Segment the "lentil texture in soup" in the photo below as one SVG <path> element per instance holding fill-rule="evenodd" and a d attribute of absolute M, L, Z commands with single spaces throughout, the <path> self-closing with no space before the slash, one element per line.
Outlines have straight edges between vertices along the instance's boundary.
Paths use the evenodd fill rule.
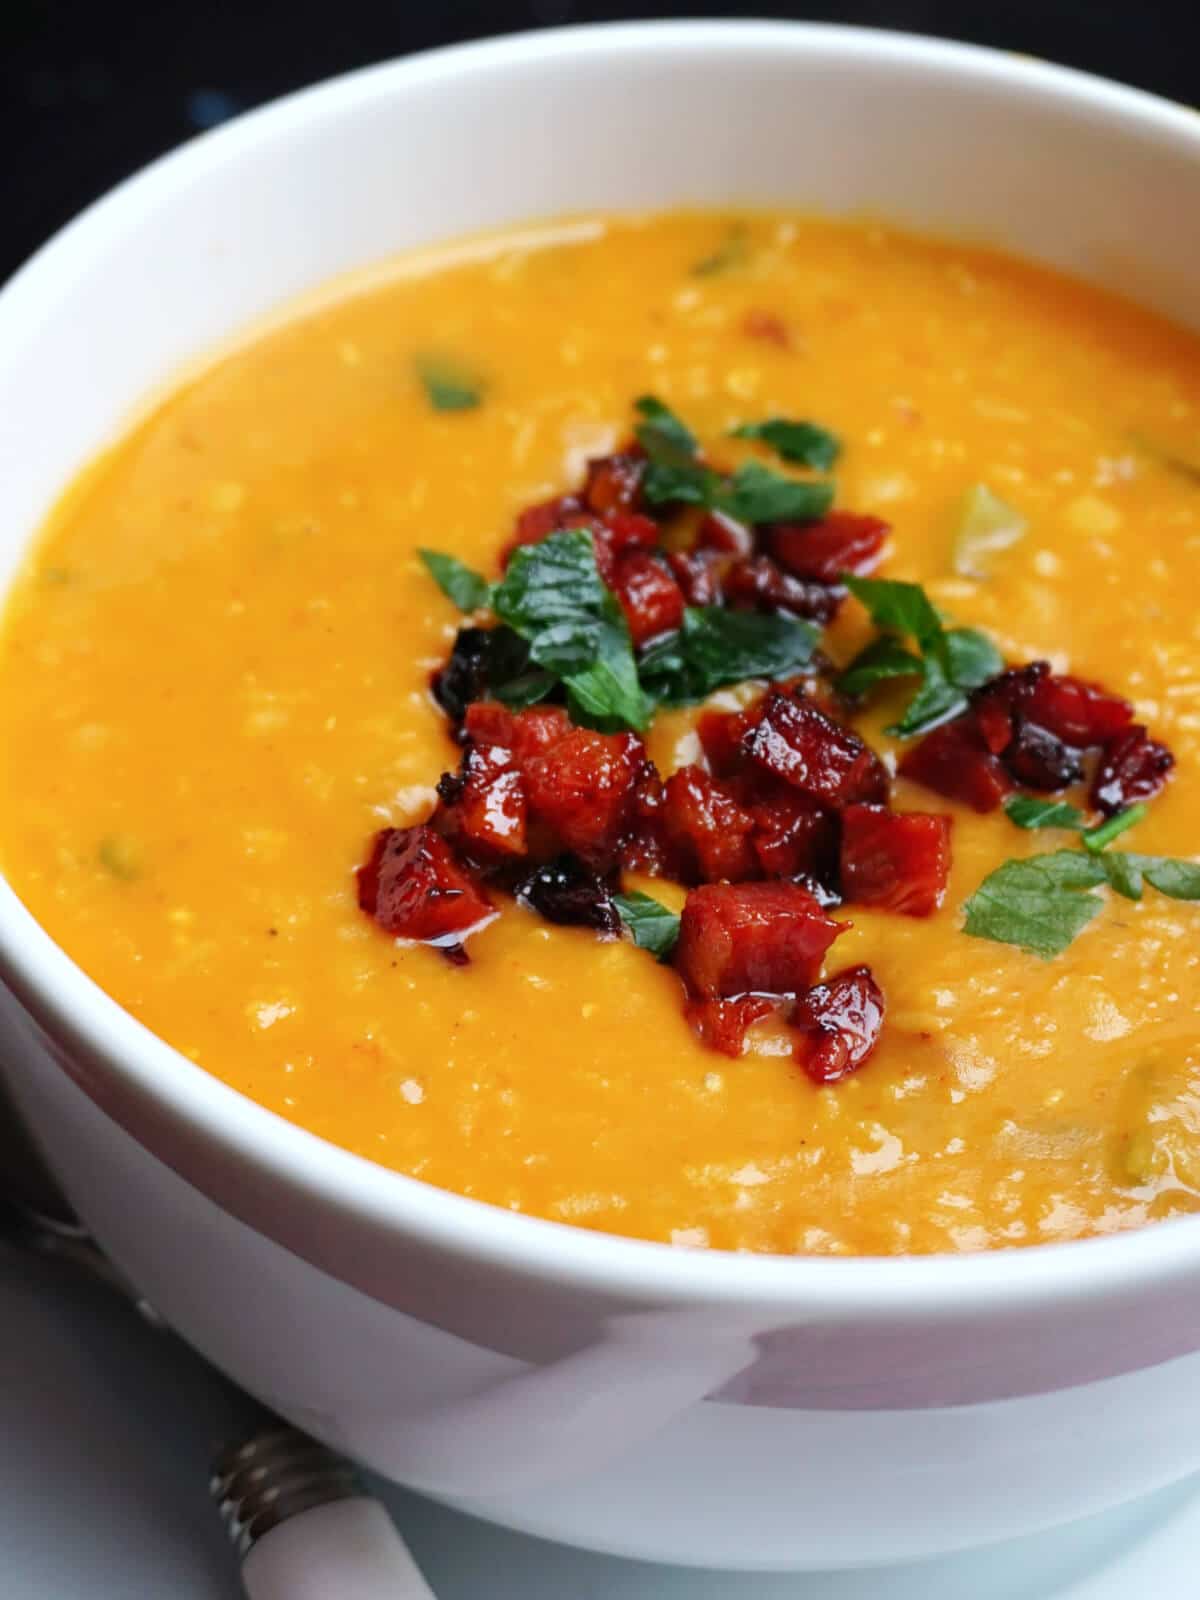
<path fill-rule="evenodd" d="M 580 220 L 412 259 L 296 313 L 179 386 L 68 491 L 14 586 L 0 643 L 0 857 L 17 893 L 66 951 L 130 1012 L 204 1068 L 288 1119 L 388 1167 L 512 1210 L 682 1245 L 788 1253 L 965 1252 L 1108 1232 L 1196 1210 L 1200 1198 L 1200 620 L 1200 346 L 1192 335 L 1044 269 L 871 225 L 692 214 Z"/>

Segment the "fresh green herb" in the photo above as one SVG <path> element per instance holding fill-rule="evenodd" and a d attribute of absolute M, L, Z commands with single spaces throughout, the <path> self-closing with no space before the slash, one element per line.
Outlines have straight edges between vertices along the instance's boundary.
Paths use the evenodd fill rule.
<path fill-rule="evenodd" d="M 1027 519 L 983 484 L 979 482 L 967 490 L 960 507 L 954 533 L 953 554 L 954 570 L 965 577 L 985 579 L 991 575 L 991 557 L 1018 542 L 1027 532 Z"/>
<path fill-rule="evenodd" d="M 626 894 L 615 894 L 613 899 L 623 924 L 638 947 L 648 950 L 660 961 L 665 961 L 673 951 L 679 935 L 680 917 L 651 897 L 637 891 Z"/>
<path fill-rule="evenodd" d="M 698 459 L 698 444 L 690 430 L 656 396 L 644 395 L 634 403 L 642 420 L 635 426 L 635 435 L 649 459 L 642 483 L 643 492 L 651 505 L 678 504 L 712 505 L 720 488 L 721 477 Z"/>
<path fill-rule="evenodd" d="M 651 459 L 662 464 L 686 467 L 695 460 L 699 453 L 698 441 L 687 426 L 657 397 L 644 394 L 635 401 L 634 408 L 642 420 L 635 425 L 635 435 Z"/>
<path fill-rule="evenodd" d="M 1116 893 L 1129 900 L 1140 901 L 1144 888 L 1143 875 L 1139 869 L 1135 858 L 1125 852 L 1114 852 L 1111 855 L 1097 856 L 1103 867 L 1109 885 Z"/>
<path fill-rule="evenodd" d="M 641 689 L 629 631 L 618 603 L 599 576 L 591 532 L 577 529 L 554 534 L 537 544 L 520 547 L 514 552 L 503 580 L 492 590 L 491 604 L 502 621 L 528 641 L 531 663 L 563 680 L 574 719 L 595 726 L 645 728 L 653 707 Z"/>
<path fill-rule="evenodd" d="M 553 691 L 559 681 L 555 674 L 539 669 L 531 668 L 527 668 L 507 677 L 500 671 L 491 671 L 488 681 L 490 693 L 505 705 L 514 710 L 525 709 L 542 701 Z M 497 628 L 490 631 L 490 637 L 512 633 L 509 629 Z M 525 647 L 526 664 L 528 664 L 528 647 L 523 640 L 519 642 Z"/>
<path fill-rule="evenodd" d="M 806 481 L 787 478 L 756 462 L 748 462 L 740 466 L 726 484 L 722 484 L 715 497 L 715 504 L 738 520 L 749 524 L 779 521 L 809 521 L 825 516 L 834 501 L 835 487 L 831 481 Z"/>
<path fill-rule="evenodd" d="M 911 582 L 856 577 L 851 575 L 844 579 L 851 591 L 866 608 L 877 626 L 884 630 L 915 638 L 924 655 L 939 649 L 943 631 L 941 618 L 921 586 Z"/>
<path fill-rule="evenodd" d="M 891 678 L 921 676 L 922 682 L 898 723 L 886 730 L 899 737 L 911 737 L 953 717 L 966 708 L 968 694 L 1004 669 L 1003 659 L 986 635 L 968 628 L 947 629 L 920 585 L 903 581 L 861 578 L 846 573 L 843 580 L 867 609 L 876 625 L 885 630 L 883 639 L 872 642 L 851 662 L 839 680 L 839 688 L 854 697 L 878 683 Z M 919 646 L 919 658 L 909 653 L 896 636 L 911 637 Z"/>
<path fill-rule="evenodd" d="M 1096 826 L 1086 827 L 1086 816 L 1079 808 L 1065 801 L 1039 799 L 1028 796 L 1013 796 L 1005 802 L 1004 808 L 1010 820 L 1023 829 L 1058 828 L 1078 832 L 1085 850 L 1098 855 L 1122 834 L 1142 821 L 1148 811 L 1145 805 L 1132 806 Z"/>
<path fill-rule="evenodd" d="M 722 242 L 712 253 L 693 264 L 691 270 L 692 276 L 710 276 L 719 274 L 741 264 L 747 259 L 749 251 L 749 235 L 746 225 L 739 223 L 731 226 Z"/>
<path fill-rule="evenodd" d="M 480 379 L 470 374 L 448 358 L 424 354 L 415 360 L 417 375 L 433 408 L 438 411 L 453 412 L 475 409 L 482 403 L 483 385 Z"/>
<path fill-rule="evenodd" d="M 1143 880 L 1170 898 L 1189 901 L 1200 899 L 1200 864 L 1172 858 L 1149 856 L 1127 852 L 1108 852 L 1098 858 L 1104 866 L 1111 886 L 1119 893 L 1132 900 L 1140 900 L 1143 890 Z"/>
<path fill-rule="evenodd" d="M 634 405 L 642 420 L 635 427 L 635 435 L 650 459 L 641 486 L 651 505 L 691 504 L 720 509 L 741 522 L 804 521 L 820 518 L 830 509 L 834 495 L 834 485 L 829 481 L 815 482 L 790 479 L 757 462 L 746 462 L 728 479 L 699 460 L 697 440 L 685 424 L 654 396 L 641 396 Z"/>
<path fill-rule="evenodd" d="M 752 678 L 783 679 L 804 669 L 810 663 L 820 632 L 809 623 L 781 615 L 730 612 L 718 607 L 687 609 L 681 629 L 645 653 L 640 668 L 644 686 L 659 702 L 676 706 L 702 700 L 718 688 Z"/>
<path fill-rule="evenodd" d="M 971 935 L 1017 946 L 1046 960 L 1063 952 L 1101 909 L 1102 899 L 1090 892 L 1108 879 L 1103 861 L 1082 851 L 1061 851 L 1019 860 L 1009 860 L 987 876 L 966 904 L 965 931 Z"/>
<path fill-rule="evenodd" d="M 654 712 L 654 702 L 642 691 L 627 622 L 615 597 L 607 591 L 600 625 L 596 638 L 593 659 L 585 666 L 563 675 L 567 693 L 568 711 L 576 723 L 611 732 L 625 728 L 644 729 Z M 534 657 L 539 659 L 537 642 L 530 646 Z"/>
<path fill-rule="evenodd" d="M 893 635 L 881 635 L 864 648 L 839 678 L 838 687 L 841 693 L 851 699 L 861 698 L 879 683 L 898 678 L 922 676 L 924 670 L 922 659 L 906 650 Z"/>
<path fill-rule="evenodd" d="M 1022 829 L 1031 830 L 1044 828 L 1081 829 L 1085 821 L 1085 814 L 1072 804 L 1061 801 L 1038 799 L 1030 796 L 1018 795 L 1009 798 L 1004 805 L 1005 812 L 1013 823 Z"/>
<path fill-rule="evenodd" d="M 784 460 L 827 472 L 837 460 L 841 446 L 839 438 L 827 429 L 808 421 L 795 421 L 783 418 L 772 418 L 766 421 L 745 423 L 732 430 L 731 437 L 758 440 L 768 445 Z"/>
<path fill-rule="evenodd" d="M 712 469 L 698 462 L 684 466 L 674 466 L 651 459 L 642 478 L 642 488 L 648 502 L 655 506 L 678 504 L 695 505 L 708 507 L 714 505 L 721 486 L 721 478 Z"/>
<path fill-rule="evenodd" d="M 432 577 L 444 594 L 464 613 L 472 612 L 489 604 L 492 586 L 482 577 L 453 556 L 422 547 L 417 553 Z"/>
<path fill-rule="evenodd" d="M 992 872 L 966 903 L 966 933 L 1019 946 L 1047 960 L 1062 952 L 1094 917 L 1103 902 L 1091 891 L 1105 884 L 1128 900 L 1141 900 L 1145 882 L 1169 897 L 1189 901 L 1200 900 L 1200 864 L 1176 859 L 1105 850 L 1102 845 L 1089 850 L 1066 850 L 1006 862 Z"/>
<path fill-rule="evenodd" d="M 1100 853 L 1119 836 L 1142 821 L 1147 812 L 1147 805 L 1139 804 L 1125 809 L 1103 822 L 1082 832 L 1082 841 L 1086 849 L 1094 853 Z"/>
<path fill-rule="evenodd" d="M 139 842 L 130 835 L 109 835 L 100 842 L 97 853 L 101 865 L 116 878 L 131 883 L 142 875 L 144 868 L 144 854 Z"/>
<path fill-rule="evenodd" d="M 1004 670 L 1005 664 L 1000 652 L 988 637 L 978 630 L 967 628 L 951 628 L 944 633 L 944 645 L 949 666 L 949 679 L 961 690 L 970 691 L 981 687 L 991 679 Z"/>

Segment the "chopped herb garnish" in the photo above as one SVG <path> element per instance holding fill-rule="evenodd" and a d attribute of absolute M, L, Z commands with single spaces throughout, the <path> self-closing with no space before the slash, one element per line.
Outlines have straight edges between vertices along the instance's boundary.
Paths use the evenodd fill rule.
<path fill-rule="evenodd" d="M 498 676 L 492 678 L 489 685 L 491 694 L 512 710 L 525 709 L 544 700 L 555 688 L 559 680 L 551 673 L 537 669 L 521 672 L 509 678 Z M 508 629 L 494 629 L 492 634 L 509 633 Z"/>
<path fill-rule="evenodd" d="M 641 689 L 629 631 L 618 603 L 599 576 L 591 532 L 577 529 L 554 534 L 537 544 L 520 547 L 513 554 L 504 578 L 492 591 L 491 604 L 501 620 L 528 641 L 531 662 L 564 681 L 570 709 L 576 720 L 593 726 L 644 728 L 653 708 Z"/>
<path fill-rule="evenodd" d="M 1023 795 L 1011 796 L 1004 805 L 1005 812 L 1013 823 L 1022 829 L 1031 830 L 1046 828 L 1060 828 L 1074 831 L 1080 829 L 1085 821 L 1085 814 L 1075 806 L 1067 802 L 1052 800 L 1045 800 Z"/>
<path fill-rule="evenodd" d="M 614 894 L 613 900 L 622 922 L 636 945 L 651 952 L 658 960 L 665 961 L 673 951 L 679 935 L 680 917 L 648 895 L 636 891 L 625 894 Z"/>
<path fill-rule="evenodd" d="M 889 635 L 881 635 L 864 648 L 839 678 L 838 687 L 841 693 L 851 699 L 861 698 L 878 683 L 898 678 L 921 676 L 924 670 L 921 658 L 906 650 L 897 639 Z"/>
<path fill-rule="evenodd" d="M 1009 797 L 1004 806 L 1005 812 L 1016 825 L 1027 830 L 1055 828 L 1078 832 L 1085 849 L 1094 854 L 1101 854 L 1119 836 L 1142 821 L 1148 808 L 1141 804 L 1133 806 L 1094 826 L 1086 827 L 1086 814 L 1066 801 L 1041 799 L 1023 795 Z"/>
<path fill-rule="evenodd" d="M 812 624 L 782 615 L 731 612 L 718 607 L 687 608 L 681 629 L 650 649 L 643 657 L 639 668 L 646 690 L 662 703 L 674 705 L 696 702 L 723 686 L 754 678 L 783 679 L 804 669 L 810 662 L 820 633 Z"/>
<path fill-rule="evenodd" d="M 699 453 L 698 442 L 686 425 L 657 397 L 645 394 L 635 401 L 634 408 L 642 419 L 635 427 L 635 435 L 651 459 L 664 465 L 687 466 L 695 460 Z"/>
<path fill-rule="evenodd" d="M 818 519 L 828 512 L 833 502 L 836 486 L 830 481 L 810 481 L 787 478 L 756 462 L 748 462 L 740 466 L 727 483 L 720 486 L 713 503 L 740 521 L 749 524 L 769 522 L 802 522 Z"/>
<path fill-rule="evenodd" d="M 710 468 L 698 462 L 682 466 L 676 466 L 651 459 L 642 479 L 642 488 L 648 502 L 655 506 L 678 504 L 710 506 L 715 504 L 721 485 L 720 476 Z"/>
<path fill-rule="evenodd" d="M 1103 822 L 1082 832 L 1082 841 L 1086 849 L 1094 853 L 1100 853 L 1119 836 L 1142 821 L 1148 811 L 1146 805 L 1138 804 L 1117 813 Z"/>
<path fill-rule="evenodd" d="M 1143 879 L 1162 894 L 1174 899 L 1191 901 L 1200 899 L 1200 864 L 1173 858 L 1149 856 L 1127 852 L 1108 852 L 1098 858 L 1104 866 L 1112 887 L 1127 898 L 1136 900 L 1142 897 Z"/>
<path fill-rule="evenodd" d="M 635 426 L 635 435 L 649 459 L 642 486 L 646 498 L 652 505 L 689 504 L 708 506 L 713 505 L 721 483 L 720 476 L 698 459 L 698 443 L 689 429 L 656 396 L 644 395 L 634 403 L 642 420 Z"/>
<path fill-rule="evenodd" d="M 425 355 L 416 359 L 416 372 L 434 410 L 452 412 L 474 409 L 481 404 L 483 396 L 483 383 L 448 358 Z"/>
<path fill-rule="evenodd" d="M 1111 855 L 1100 857 L 1109 886 L 1118 894 L 1129 900 L 1139 901 L 1142 897 L 1144 887 L 1142 874 L 1138 868 L 1136 858 L 1125 852 L 1115 852 Z"/>
<path fill-rule="evenodd" d="M 950 719 L 966 708 L 969 693 L 1003 670 L 1003 658 L 989 639 L 977 630 L 962 628 L 947 629 L 920 585 L 902 581 L 862 578 L 846 573 L 843 581 L 867 609 L 876 625 L 885 630 L 883 639 L 871 642 L 845 670 L 837 687 L 853 697 L 890 678 L 920 676 L 923 681 L 899 722 L 886 729 L 892 735 L 908 738 Z M 919 658 L 906 650 L 896 636 L 911 637 L 919 646 Z"/>
<path fill-rule="evenodd" d="M 852 592 L 867 609 L 872 619 L 881 629 L 915 638 L 924 654 L 937 648 L 943 631 L 942 620 L 921 585 L 909 582 L 848 576 L 845 581 Z"/>
<path fill-rule="evenodd" d="M 1047 960 L 1062 952 L 1097 913 L 1103 902 L 1091 891 L 1106 884 L 1127 900 L 1141 900 L 1145 882 L 1170 898 L 1200 901 L 1200 864 L 1169 858 L 1105 850 L 1102 845 L 1082 850 L 1065 850 L 1004 863 L 987 877 L 966 904 L 966 933 L 1019 946 Z M 1012 801 L 1006 808 L 1012 814 Z M 1101 831 L 1091 830 L 1093 838 Z"/>
<path fill-rule="evenodd" d="M 418 554 L 439 588 L 462 611 L 468 613 L 490 604 L 491 585 L 482 577 L 453 556 L 421 547 Z"/>
<path fill-rule="evenodd" d="M 1091 891 L 1106 881 L 1106 868 L 1100 859 L 1081 851 L 1061 851 L 1018 860 L 1009 860 L 989 874 L 966 904 L 965 931 L 971 935 L 1017 946 L 1046 960 L 1063 952 L 1101 909 L 1103 902 Z"/>
<path fill-rule="evenodd" d="M 745 224 L 738 223 L 730 227 L 722 243 L 709 255 L 694 263 L 690 270 L 693 276 L 710 276 L 719 274 L 743 263 L 749 254 L 749 235 Z"/>
<path fill-rule="evenodd" d="M 700 461 L 695 436 L 660 400 L 644 395 L 635 404 L 641 419 L 634 433 L 650 459 L 641 486 L 651 505 L 694 504 L 724 511 L 740 522 L 809 521 L 825 515 L 834 500 L 834 485 L 828 481 L 817 482 L 788 478 L 757 462 L 746 462 L 728 479 Z"/>
<path fill-rule="evenodd" d="M 772 418 L 766 421 L 745 423 L 731 431 L 731 437 L 757 440 L 767 444 L 784 460 L 825 472 L 835 464 L 841 449 L 840 440 L 834 433 L 809 421 Z"/>
<path fill-rule="evenodd" d="M 954 535 L 953 554 L 954 570 L 963 576 L 985 580 L 991 573 L 991 557 L 1018 542 L 1027 532 L 1027 518 L 979 482 L 967 490 L 960 507 Z"/>

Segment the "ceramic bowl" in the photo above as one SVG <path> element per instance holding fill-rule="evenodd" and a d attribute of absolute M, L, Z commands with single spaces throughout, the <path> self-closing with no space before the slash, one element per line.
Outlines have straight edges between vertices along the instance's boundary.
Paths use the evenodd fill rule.
<path fill-rule="evenodd" d="M 782 1259 L 671 1249 L 511 1215 L 377 1168 L 274 1117 L 174 1052 L 98 991 L 0 883 L 3 1074 L 74 1203 L 108 1250 L 181 1334 L 246 1388 L 298 1423 L 397 1479 L 509 1525 L 615 1552 L 736 1568 L 860 1565 L 983 1543 L 1093 1512 L 1200 1469 L 1200 1219 L 1096 1241 L 958 1259 Z M 1031 61 L 915 38 L 845 29 L 744 22 L 639 25 L 530 34 L 401 60 L 295 95 L 195 141 L 113 192 L 62 232 L 0 293 L 0 585 L 7 580 L 58 492 L 140 403 L 189 361 L 328 278 L 425 241 L 563 212 L 737 202 L 880 214 L 911 225 L 994 242 L 1122 291 L 1181 320 L 1200 321 L 1200 118 L 1138 93 Z"/>

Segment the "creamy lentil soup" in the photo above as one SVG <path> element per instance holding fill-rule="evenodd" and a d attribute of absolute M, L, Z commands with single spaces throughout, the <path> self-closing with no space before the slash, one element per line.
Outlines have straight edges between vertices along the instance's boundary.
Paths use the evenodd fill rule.
<path fill-rule="evenodd" d="M 924 241 L 875 225 L 690 214 L 584 220 L 413 259 L 295 314 L 180 386 L 70 489 L 35 547 L 9 601 L 0 657 L 0 852 L 16 892 L 72 957 L 131 1013 L 203 1067 L 286 1118 L 386 1166 L 513 1210 L 678 1244 L 789 1253 L 961 1252 L 1114 1231 L 1200 1205 L 1200 911 L 1162 870 L 1136 901 L 1096 875 L 1102 850 L 1168 857 L 1177 875 L 1199 849 L 1200 636 L 1191 577 L 1200 558 L 1200 344 L 1120 300 L 985 250 Z M 849 893 L 826 970 L 869 971 L 887 1003 L 882 1033 L 822 1083 L 796 1065 L 796 1018 L 757 1018 L 738 1057 L 710 1048 L 688 1023 L 678 973 L 632 941 L 554 922 L 495 886 L 483 890 L 499 913 L 468 938 L 469 965 L 387 932 L 363 913 L 355 875 L 379 830 L 423 824 L 462 753 L 429 687 L 464 623 L 416 555 L 431 546 L 495 579 L 519 513 L 578 487 L 587 461 L 621 448 L 648 394 L 727 472 L 750 461 L 797 482 L 823 481 L 826 458 L 730 431 L 767 418 L 813 419 L 841 441 L 835 502 L 878 530 L 876 579 L 908 581 L 1012 668 L 1039 661 L 1129 699 L 1161 757 L 1153 781 L 1093 810 L 1078 768 L 1028 783 L 1009 748 L 1001 806 L 911 761 L 922 739 L 890 736 L 919 675 L 879 676 L 838 715 L 884 757 L 892 810 L 951 819 L 924 842 L 950 874 L 914 908 Z M 965 930 L 963 907 L 1005 862 L 1070 850 L 1088 880 L 1051 886 L 1089 910 L 1039 956 L 975 900 L 982 937 Z M 838 602 L 819 649 L 841 668 L 866 646 L 930 655 L 867 585 Z M 644 736 L 659 773 L 705 765 L 695 706 L 660 709 Z M 1080 846 L 1080 830 L 1142 798 L 1134 833 Z M 623 886 L 678 912 L 688 887 L 627 869 Z M 1027 716 L 975 674 L 965 690 L 1008 721 L 996 749 Z M 1044 828 L 1013 825 L 1017 801 L 1074 804 Z M 758 689 L 731 684 L 710 702 L 728 714 L 758 703 Z"/>

